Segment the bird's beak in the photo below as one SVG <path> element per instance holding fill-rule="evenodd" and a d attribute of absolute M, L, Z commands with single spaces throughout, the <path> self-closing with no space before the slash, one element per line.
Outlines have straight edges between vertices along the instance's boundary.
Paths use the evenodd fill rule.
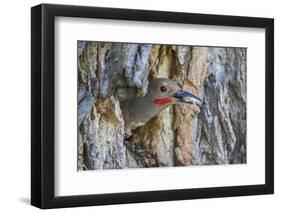
<path fill-rule="evenodd" d="M 181 90 L 177 91 L 177 92 L 173 94 L 173 97 L 177 99 L 179 103 L 180 102 L 192 104 L 194 104 L 199 107 L 202 107 L 202 103 L 203 103 L 201 99 L 198 97 L 194 95 L 189 92 L 182 90 Z"/>

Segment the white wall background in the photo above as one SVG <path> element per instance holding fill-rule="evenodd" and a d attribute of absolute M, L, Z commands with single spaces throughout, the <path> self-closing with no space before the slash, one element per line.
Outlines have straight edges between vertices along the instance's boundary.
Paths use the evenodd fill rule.
<path fill-rule="evenodd" d="M 1 101 L 0 106 L 0 130 L 1 138 L 0 161 L 1 170 L 0 181 L 0 212 L 38 212 L 39 210 L 29 205 L 30 189 L 30 7 L 43 2 L 35 0 L 23 1 L 17 0 L 1 1 L 0 36 L 0 61 L 1 65 L 0 86 Z M 154 203 L 118 205 L 51 210 L 51 212 L 91 212 L 95 211 L 104 212 L 161 212 L 177 211 L 182 212 L 238 212 L 279 212 L 281 208 L 281 170 L 280 166 L 281 158 L 280 143 L 281 135 L 280 131 L 281 125 L 281 98 L 280 94 L 281 86 L 280 60 L 281 50 L 280 40 L 281 34 L 281 18 L 280 7 L 277 0 L 252 1 L 240 0 L 227 1 L 223 0 L 198 0 L 186 1 L 174 0 L 170 1 L 158 0 L 143 0 L 139 1 L 125 0 L 121 1 L 107 0 L 67 0 L 50 1 L 45 0 L 44 3 L 50 3 L 114 7 L 134 8 L 139 9 L 162 10 L 201 13 L 267 17 L 275 18 L 275 96 L 275 181 L 275 195 L 256 196 L 229 198 L 209 199 L 186 201 L 160 202 Z"/>

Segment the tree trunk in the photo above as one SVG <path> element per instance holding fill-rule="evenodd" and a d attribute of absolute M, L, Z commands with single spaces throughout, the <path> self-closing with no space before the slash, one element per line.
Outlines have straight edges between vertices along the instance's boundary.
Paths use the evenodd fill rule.
<path fill-rule="evenodd" d="M 90 42 L 78 41 L 78 170 L 153 167 L 165 166 L 200 165 L 246 163 L 246 48 L 225 48 L 136 44 Z M 202 98 L 206 106 L 197 114 L 192 105 L 185 104 L 171 106 L 164 110 L 142 127 L 138 128 L 135 134 L 128 140 L 124 140 L 124 122 L 119 102 L 137 96 L 145 95 L 150 80 L 159 77 L 172 79 L 185 89 Z"/>

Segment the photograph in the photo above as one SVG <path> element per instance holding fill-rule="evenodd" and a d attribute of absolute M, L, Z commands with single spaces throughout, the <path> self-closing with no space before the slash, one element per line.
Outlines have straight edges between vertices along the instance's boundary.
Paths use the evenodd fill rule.
<path fill-rule="evenodd" d="M 77 45 L 77 171 L 162 167 L 222 165 L 247 164 L 247 117 L 246 113 L 247 105 L 247 48 L 241 47 L 198 46 L 194 45 L 167 44 L 127 43 L 105 41 L 90 41 L 78 40 Z"/>
<path fill-rule="evenodd" d="M 274 52 L 274 13 L 267 6 L 264 15 L 254 10 L 243 12 L 228 11 L 221 13 L 213 3 L 201 5 L 201 12 L 188 6 L 186 10 L 180 5 L 180 11 L 170 6 L 163 10 L 158 5 L 140 8 L 131 8 L 123 5 L 71 5 L 42 3 L 31 7 L 31 23 L 30 33 L 31 41 L 31 75 L 27 75 L 30 83 L 31 121 L 30 169 L 21 168 L 25 171 L 30 171 L 30 201 L 31 205 L 43 209 L 122 204 L 153 202 L 160 206 L 160 202 L 201 199 L 215 199 L 225 197 L 241 197 L 242 207 L 250 210 L 257 202 L 249 199 L 275 198 L 274 176 L 275 101 Z M 264 204 L 255 209 L 269 208 L 263 201 L 258 203 Z M 6 92 L 17 104 L 22 102 Z M 16 119 L 10 119 L 10 114 L 6 113 L 14 126 Z M 232 206 L 225 199 L 224 207 Z M 232 8 L 227 3 L 224 8 Z M 14 169 L 19 175 L 23 172 Z M 13 133 L 16 128 L 10 128 Z"/>

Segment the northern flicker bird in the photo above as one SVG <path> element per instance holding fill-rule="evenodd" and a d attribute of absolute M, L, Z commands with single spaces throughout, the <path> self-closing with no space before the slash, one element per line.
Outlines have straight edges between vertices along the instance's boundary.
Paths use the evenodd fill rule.
<path fill-rule="evenodd" d="M 149 83 L 148 88 L 146 95 L 141 97 L 137 97 L 121 102 L 121 109 L 123 113 L 125 129 L 125 137 L 128 137 L 132 135 L 132 130 L 144 125 L 151 119 L 163 110 L 169 106 L 174 104 L 185 103 L 196 105 L 196 107 L 200 107 L 202 104 L 202 100 L 198 97 L 194 95 L 189 92 L 183 90 L 179 87 L 177 83 L 172 80 L 163 78 L 159 78 L 153 80 Z"/>

